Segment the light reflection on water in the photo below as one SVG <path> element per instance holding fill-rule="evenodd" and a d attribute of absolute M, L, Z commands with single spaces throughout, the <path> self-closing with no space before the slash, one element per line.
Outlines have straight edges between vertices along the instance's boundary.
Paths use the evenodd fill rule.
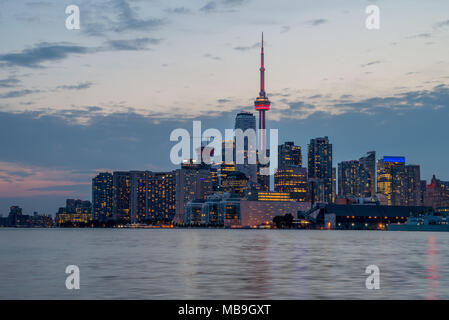
<path fill-rule="evenodd" d="M 244 230 L 122 229 L 0 229 L 0 299 L 7 299 L 449 299 L 449 233 L 357 231 Z M 81 289 L 69 291 L 65 287 L 65 267 L 70 264 L 79 265 L 81 272 Z M 365 268 L 373 263 L 380 268 L 380 290 L 366 290 L 365 285 Z"/>

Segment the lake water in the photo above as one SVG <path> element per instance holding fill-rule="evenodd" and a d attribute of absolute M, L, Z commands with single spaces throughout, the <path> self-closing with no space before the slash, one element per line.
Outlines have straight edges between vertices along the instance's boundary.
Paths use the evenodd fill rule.
<path fill-rule="evenodd" d="M 0 299 L 7 299 L 449 299 L 449 233 L 362 231 L 249 230 L 177 229 L 0 229 Z M 65 286 L 65 269 L 67 265 L 76 265 L 80 268 L 81 290 L 68 290 Z M 365 267 L 375 264 L 380 268 L 380 290 L 367 290 L 365 284 Z"/>

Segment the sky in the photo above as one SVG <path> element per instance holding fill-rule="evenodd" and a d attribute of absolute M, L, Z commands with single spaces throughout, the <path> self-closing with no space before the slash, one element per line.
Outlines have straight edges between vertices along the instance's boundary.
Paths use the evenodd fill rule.
<path fill-rule="evenodd" d="M 236 112 L 253 110 L 253 102 L 259 91 L 260 36 L 264 31 L 265 44 L 266 91 L 273 105 L 267 115 L 267 127 L 279 129 L 279 142 L 293 141 L 302 147 L 303 159 L 307 157 L 307 144 L 311 138 L 328 136 L 333 146 L 334 167 L 340 161 L 358 159 L 368 151 L 376 150 L 378 158 L 387 155 L 405 156 L 408 164 L 421 164 L 421 177 L 429 181 L 433 173 L 443 180 L 449 180 L 449 129 L 449 2 L 445 0 L 424 1 L 406 0 L 389 1 L 343 0 L 286 1 L 250 0 L 181 1 L 105 0 L 63 1 L 0 0 L 0 214 L 8 215 L 10 205 L 21 205 L 26 213 L 38 212 L 54 214 L 67 198 L 91 199 L 91 178 L 98 172 L 118 170 L 169 170 L 177 168 L 169 160 L 170 148 L 175 144 L 168 139 L 174 128 L 192 129 L 192 120 L 201 120 L 203 128 L 233 128 Z M 68 30 L 65 25 L 68 5 L 77 5 L 80 10 L 80 30 Z M 368 30 L 365 25 L 369 4 L 380 8 L 380 30 Z"/>

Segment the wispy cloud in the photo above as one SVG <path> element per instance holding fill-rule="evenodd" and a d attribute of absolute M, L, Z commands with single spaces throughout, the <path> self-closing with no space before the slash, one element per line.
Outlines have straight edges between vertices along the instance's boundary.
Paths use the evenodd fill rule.
<path fill-rule="evenodd" d="M 70 90 L 82 90 L 90 88 L 93 84 L 92 82 L 83 82 L 75 85 L 62 85 L 57 87 L 57 89 Z"/>
<path fill-rule="evenodd" d="M 79 55 L 107 51 L 121 51 L 125 50 L 130 51 L 137 51 L 147 49 L 149 45 L 154 45 L 158 44 L 163 40 L 152 38 L 144 37 L 143 38 L 116 40 L 109 40 L 99 47 L 89 47 L 67 43 L 53 43 L 41 42 L 37 44 L 32 48 L 25 49 L 20 52 L 4 54 L 0 55 L 0 62 L 5 66 L 11 67 L 13 66 L 33 68 L 43 68 L 45 63 L 50 62 L 55 62 L 63 60 L 73 55 Z"/>
<path fill-rule="evenodd" d="M 16 78 L 12 77 L 10 77 L 6 79 L 1 79 L 0 82 L 0 88 L 9 88 L 16 87 L 20 82 L 21 81 Z"/>
<path fill-rule="evenodd" d="M 313 26 L 318 26 L 324 24 L 328 22 L 328 20 L 323 18 L 318 18 L 320 19 L 315 19 L 307 21 L 306 20 L 306 24 Z"/>
<path fill-rule="evenodd" d="M 91 51 L 87 47 L 61 43 L 54 43 L 40 42 L 32 48 L 22 50 L 21 52 L 4 54 L 0 55 L 0 61 L 7 66 L 16 66 L 34 68 L 42 67 L 42 63 L 53 61 L 59 61 L 75 54 L 85 54 Z"/>
<path fill-rule="evenodd" d="M 138 39 L 118 40 L 108 40 L 106 43 L 106 50 L 111 49 L 109 50 L 125 51 L 123 50 L 131 51 L 135 51 L 144 50 L 148 48 L 148 45 L 155 45 L 160 43 L 162 39 L 146 38 L 136 38 Z"/>
<path fill-rule="evenodd" d="M 3 94 L 0 94 L 0 99 L 18 98 L 21 97 L 35 93 L 39 92 L 38 90 L 34 90 L 24 89 L 25 90 L 20 90 L 10 91 Z"/>
<path fill-rule="evenodd" d="M 447 27 L 449 26 L 449 19 L 447 20 L 441 21 L 434 24 L 434 28 L 437 29 Z"/>
<path fill-rule="evenodd" d="M 124 0 L 116 0 L 116 7 L 119 11 L 118 17 L 119 19 L 119 23 L 114 29 L 115 32 L 121 32 L 133 30 L 148 31 L 159 27 L 167 23 L 164 19 L 154 18 L 146 18 L 146 19 L 138 17 L 136 11 L 132 9 L 128 1 Z"/>
<path fill-rule="evenodd" d="M 361 67 L 363 67 L 361 68 L 370 66 L 383 63 L 382 61 L 378 60 L 374 61 L 372 61 L 365 64 L 362 64 Z"/>
<path fill-rule="evenodd" d="M 204 57 L 215 60 L 222 60 L 222 58 L 220 57 L 209 54 L 204 54 Z"/>
<path fill-rule="evenodd" d="M 282 26 L 281 29 L 280 33 L 286 33 L 290 31 L 291 27 L 289 26 Z"/>
<path fill-rule="evenodd" d="M 167 13 L 176 14 L 187 14 L 191 13 L 191 10 L 185 7 L 177 7 L 175 8 L 169 8 L 165 10 Z"/>
<path fill-rule="evenodd" d="M 234 47 L 234 50 L 243 51 L 251 50 L 252 49 L 258 48 L 262 45 L 261 44 L 260 42 L 257 42 L 252 45 L 248 46 L 238 46 Z M 266 44 L 265 40 L 264 43 L 265 44 Z"/>

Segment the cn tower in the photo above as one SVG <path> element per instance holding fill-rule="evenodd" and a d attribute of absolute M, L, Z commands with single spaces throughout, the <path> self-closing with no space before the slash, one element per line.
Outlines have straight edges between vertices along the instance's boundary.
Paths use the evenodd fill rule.
<path fill-rule="evenodd" d="M 265 150 L 265 145 L 266 141 L 265 136 L 265 112 L 270 110 L 270 106 L 271 102 L 269 100 L 266 96 L 265 87 L 265 79 L 264 56 L 263 33 L 262 33 L 261 56 L 260 79 L 260 90 L 259 95 L 254 102 L 255 106 L 255 110 L 259 111 L 259 151 Z"/>

